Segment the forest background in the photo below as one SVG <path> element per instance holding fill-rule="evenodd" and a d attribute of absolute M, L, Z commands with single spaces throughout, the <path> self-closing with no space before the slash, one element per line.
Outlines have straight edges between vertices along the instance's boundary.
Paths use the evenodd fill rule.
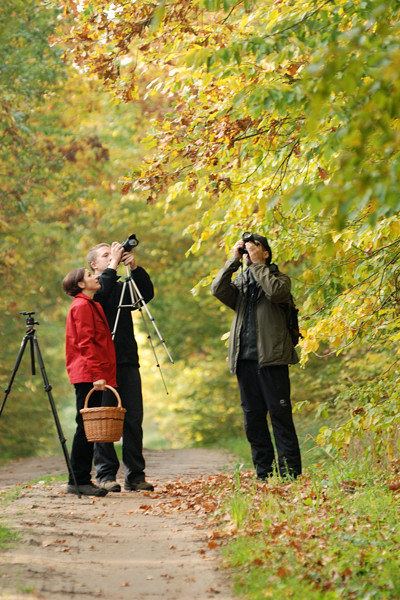
<path fill-rule="evenodd" d="M 35 311 L 38 339 L 63 426 L 70 440 L 74 425 L 73 393 L 64 368 L 64 329 L 70 301 L 61 291 L 61 281 L 68 270 L 84 264 L 87 250 L 100 241 L 121 241 L 134 232 L 138 238 L 137 260 L 151 275 L 157 293 L 149 308 L 175 362 L 171 365 L 149 324 L 169 394 L 165 390 L 139 315 L 133 317 L 138 332 L 145 399 L 145 444 L 152 447 L 214 444 L 243 434 L 237 386 L 226 365 L 227 337 L 232 314 L 209 295 L 209 283 L 242 233 L 251 229 L 267 236 L 280 269 L 291 276 L 304 337 L 299 346 L 301 365 L 290 370 L 302 446 L 319 444 L 327 457 L 362 449 L 377 457 L 393 458 L 399 451 L 399 247 L 400 237 L 399 156 L 400 58 L 399 5 L 388 0 L 238 2 L 211 0 L 140 2 L 5 0 L 0 5 L 0 203 L 2 312 L 0 378 L 3 389 L 7 386 L 26 326 L 20 311 Z M 0 455 L 2 459 L 54 452 L 59 444 L 40 372 L 32 377 L 28 347 L 0 421 Z"/>

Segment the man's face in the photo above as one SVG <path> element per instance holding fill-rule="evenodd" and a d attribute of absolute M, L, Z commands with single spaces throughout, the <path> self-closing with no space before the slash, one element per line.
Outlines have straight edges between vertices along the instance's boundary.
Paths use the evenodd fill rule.
<path fill-rule="evenodd" d="M 96 274 L 101 275 L 104 271 L 109 265 L 112 259 L 111 254 L 111 248 L 107 245 L 99 248 L 97 251 L 96 261 L 90 264 L 94 270 Z"/>
<path fill-rule="evenodd" d="M 247 252 L 249 253 L 244 255 L 244 260 L 247 266 L 253 263 L 265 263 L 265 262 L 269 255 L 269 252 L 264 248 L 260 242 L 256 241 L 254 242 L 247 242 L 245 245 Z"/>

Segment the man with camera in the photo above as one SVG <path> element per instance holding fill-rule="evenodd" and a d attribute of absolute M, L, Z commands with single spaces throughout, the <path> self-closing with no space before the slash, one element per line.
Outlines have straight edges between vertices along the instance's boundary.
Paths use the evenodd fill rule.
<path fill-rule="evenodd" d="M 145 461 L 143 455 L 143 403 L 137 343 L 135 339 L 131 312 L 134 308 L 131 304 L 138 299 L 132 299 L 129 286 L 127 285 L 122 298 L 123 283 L 118 280 L 117 269 L 120 262 L 130 269 L 131 276 L 145 303 L 149 302 L 154 296 L 153 285 L 147 272 L 137 264 L 133 253 L 128 251 L 138 243 L 135 236 L 131 236 L 124 243 L 115 242 L 111 244 L 101 243 L 92 248 L 87 255 L 87 263 L 99 280 L 101 288 L 93 298 L 101 304 L 114 337 L 117 365 L 117 385 L 122 404 L 126 410 L 122 440 L 122 456 L 125 472 L 124 489 L 128 491 L 153 490 L 153 485 L 145 480 Z M 97 443 L 94 450 L 94 461 L 98 485 L 112 492 L 120 491 L 121 487 L 116 478 L 119 467 L 119 462 L 113 443 Z M 140 302 L 136 307 L 140 308 Z"/>
<path fill-rule="evenodd" d="M 219 272 L 210 286 L 212 294 L 235 312 L 230 333 L 228 354 L 230 371 L 237 376 L 243 412 L 246 435 L 251 447 L 252 457 L 258 479 L 263 480 L 272 475 L 275 468 L 283 478 L 297 478 L 301 473 L 301 459 L 298 441 L 293 421 L 290 394 L 289 365 L 299 362 L 287 325 L 287 312 L 284 307 L 290 303 L 291 282 L 288 276 L 281 273 L 276 265 L 271 263 L 272 253 L 266 237 L 258 234 L 245 233 L 233 248 L 233 255 Z M 278 458 L 276 466 L 275 454 L 267 422 L 269 412 Z M 242 264 L 242 258 L 247 266 L 246 270 L 232 281 L 233 276 Z"/>

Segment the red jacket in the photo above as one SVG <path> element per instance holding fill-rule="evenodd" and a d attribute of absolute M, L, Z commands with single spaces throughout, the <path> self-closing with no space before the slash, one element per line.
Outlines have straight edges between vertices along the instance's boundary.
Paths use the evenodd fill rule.
<path fill-rule="evenodd" d="M 93 382 L 105 378 L 107 385 L 116 386 L 116 365 L 115 350 L 109 326 L 102 308 L 100 304 L 82 293 L 78 293 L 73 300 L 67 319 L 66 328 L 66 365 L 69 377 L 71 383 Z"/>

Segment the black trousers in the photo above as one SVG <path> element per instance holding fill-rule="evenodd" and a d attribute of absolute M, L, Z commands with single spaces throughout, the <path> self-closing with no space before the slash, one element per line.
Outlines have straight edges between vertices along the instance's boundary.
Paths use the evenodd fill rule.
<path fill-rule="evenodd" d="M 274 472 L 275 454 L 266 418 L 269 412 L 278 458 L 278 469 L 281 476 L 298 477 L 301 473 L 301 458 L 298 440 L 293 421 L 290 397 L 290 389 L 289 370 L 287 365 L 270 366 L 259 368 L 257 361 L 238 361 L 237 376 L 241 398 L 246 436 L 251 446 L 252 457 L 258 478 L 266 478 Z"/>
<path fill-rule="evenodd" d="M 84 403 L 86 396 L 93 387 L 93 383 L 79 383 L 74 385 L 76 397 L 76 407 L 77 411 L 76 418 L 77 427 L 73 439 L 71 453 L 71 465 L 78 485 L 85 485 L 91 482 L 91 474 L 93 458 L 93 442 L 88 442 L 85 434 L 82 416 L 80 413 L 80 409 L 84 408 Z M 103 392 L 93 392 L 89 401 L 89 407 L 101 406 L 102 396 Z M 72 474 L 69 474 L 69 484 L 74 485 Z"/>
<path fill-rule="evenodd" d="M 131 483 L 145 480 L 145 461 L 143 455 L 143 432 L 142 428 L 143 416 L 143 404 L 140 371 L 138 367 L 134 367 L 130 365 L 118 365 L 117 370 L 117 380 L 118 390 L 123 407 L 127 409 L 124 420 L 122 443 L 122 457 L 125 469 L 125 481 Z M 119 461 L 113 443 L 96 443 L 94 449 L 94 461 L 96 472 L 97 481 L 115 480 L 119 469 Z M 104 394 L 104 404 L 115 405 L 115 395 L 108 389 Z M 112 396 L 111 402 L 107 401 Z"/>

